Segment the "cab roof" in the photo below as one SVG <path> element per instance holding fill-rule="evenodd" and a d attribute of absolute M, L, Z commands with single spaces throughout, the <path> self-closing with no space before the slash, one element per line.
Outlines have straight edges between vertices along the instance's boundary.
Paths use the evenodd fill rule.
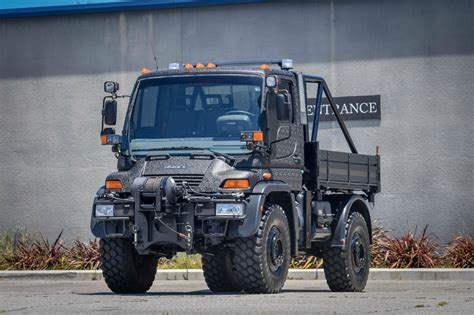
<path fill-rule="evenodd" d="M 167 76 L 180 75 L 211 74 L 254 74 L 264 76 L 271 74 L 291 75 L 295 72 L 290 71 L 293 66 L 293 61 L 290 59 L 281 59 L 277 60 L 264 60 L 242 61 L 219 62 L 215 63 L 199 63 L 195 64 L 189 63 L 180 66 L 178 63 L 171 63 L 169 69 L 156 69 L 154 72 L 146 68 L 142 69 L 141 74 L 138 79 Z"/>

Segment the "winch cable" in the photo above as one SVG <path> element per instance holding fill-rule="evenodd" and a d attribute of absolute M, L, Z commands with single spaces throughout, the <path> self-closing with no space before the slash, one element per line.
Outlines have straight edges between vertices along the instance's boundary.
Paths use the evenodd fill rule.
<path fill-rule="evenodd" d="M 197 195 L 207 197 L 229 197 L 233 198 L 240 197 L 240 194 L 234 194 L 236 193 L 228 194 L 213 194 L 198 192 L 191 188 L 191 187 L 188 182 L 183 182 L 183 186 L 194 194 Z"/>
<path fill-rule="evenodd" d="M 127 199 L 116 197 L 114 194 L 110 193 L 109 194 L 105 194 L 105 195 L 107 198 L 119 201 L 128 202 L 133 202 L 133 199 Z"/>
<path fill-rule="evenodd" d="M 160 218 L 156 217 L 155 219 L 160 222 L 160 223 L 171 231 L 175 233 L 179 236 L 186 239 L 191 239 L 186 235 L 177 231 L 171 227 L 162 220 Z"/>

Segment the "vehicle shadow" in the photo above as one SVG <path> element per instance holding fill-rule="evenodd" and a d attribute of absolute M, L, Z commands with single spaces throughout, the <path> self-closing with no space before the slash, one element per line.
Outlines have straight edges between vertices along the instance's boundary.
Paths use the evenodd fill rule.
<path fill-rule="evenodd" d="M 81 293 L 76 293 L 77 295 L 86 296 L 150 296 L 220 296 L 224 296 L 253 295 L 242 292 L 220 292 L 214 293 L 209 290 L 197 290 L 195 291 L 182 292 L 180 291 L 163 291 L 132 294 L 119 294 L 111 292 L 103 292 Z M 331 293 L 332 291 L 325 289 L 312 289 L 284 289 L 278 294 L 291 293 L 307 293 L 311 292 L 316 293 Z"/>

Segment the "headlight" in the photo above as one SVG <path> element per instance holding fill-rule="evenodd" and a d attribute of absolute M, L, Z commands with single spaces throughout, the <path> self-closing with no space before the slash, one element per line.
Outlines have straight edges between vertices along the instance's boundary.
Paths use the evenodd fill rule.
<path fill-rule="evenodd" d="M 226 204 L 222 203 L 218 203 L 217 205 L 216 203 L 216 216 L 243 216 L 244 214 L 244 205 L 239 203 L 232 203 Z"/>
<path fill-rule="evenodd" d="M 98 217 L 110 217 L 114 215 L 114 205 L 108 204 L 97 204 L 95 208 L 95 216 Z"/>

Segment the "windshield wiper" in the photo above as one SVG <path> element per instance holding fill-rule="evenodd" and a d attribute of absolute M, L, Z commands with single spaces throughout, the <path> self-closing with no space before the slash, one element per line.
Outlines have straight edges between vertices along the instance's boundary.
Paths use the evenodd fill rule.
<path fill-rule="evenodd" d="M 189 150 L 199 150 L 206 151 L 211 153 L 215 156 L 219 156 L 224 158 L 228 160 L 231 165 L 235 162 L 235 158 L 228 154 L 212 150 L 208 148 L 197 147 L 185 146 L 177 146 L 175 147 L 164 147 L 147 149 L 139 150 L 140 151 L 154 151 L 175 150 L 184 150 L 182 151 Z"/>

